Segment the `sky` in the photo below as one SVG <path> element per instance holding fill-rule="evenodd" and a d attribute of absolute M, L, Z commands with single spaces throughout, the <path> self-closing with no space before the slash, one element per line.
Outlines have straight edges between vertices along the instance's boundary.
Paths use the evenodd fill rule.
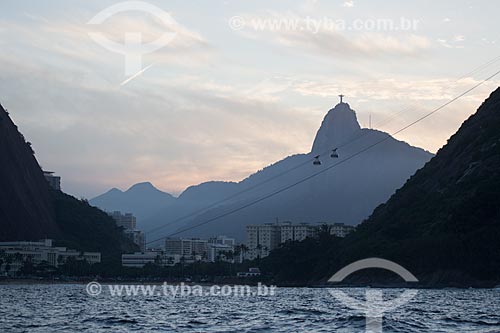
<path fill-rule="evenodd" d="M 392 133 L 477 84 L 500 69 L 500 53 L 498 1 L 474 0 L 409 1 L 337 0 L 261 1 L 159 1 L 133 2 L 85 0 L 1 0 L 0 8 L 0 100 L 27 139 L 32 142 L 38 160 L 44 169 L 54 171 L 61 176 L 63 190 L 78 197 L 91 198 L 114 187 L 124 190 L 138 182 L 149 181 L 162 190 L 177 195 L 188 186 L 211 180 L 239 181 L 256 171 L 289 155 L 309 152 L 315 135 L 326 112 L 337 104 L 340 92 L 355 111 L 361 126 L 375 128 Z M 395 137 L 435 153 L 500 83 L 499 75 L 431 117 Z M 108 46 L 112 43 L 123 46 L 120 53 Z"/>

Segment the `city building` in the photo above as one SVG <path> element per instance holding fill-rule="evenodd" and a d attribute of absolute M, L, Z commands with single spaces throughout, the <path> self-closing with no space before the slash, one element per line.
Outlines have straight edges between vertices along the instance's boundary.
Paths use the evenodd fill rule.
<path fill-rule="evenodd" d="M 234 247 L 236 243 L 236 241 L 234 238 L 230 238 L 226 236 L 222 235 L 214 237 L 213 237 L 208 240 L 208 243 L 211 244 L 219 244 L 226 245 Z"/>
<path fill-rule="evenodd" d="M 191 255 L 198 256 L 200 256 L 202 259 L 206 259 L 208 254 L 208 242 L 207 240 L 199 239 L 191 239 L 191 246 L 192 250 Z"/>
<path fill-rule="evenodd" d="M 284 243 L 287 241 L 301 241 L 309 237 L 311 238 L 316 236 L 318 231 L 318 226 L 305 223 L 296 224 L 292 224 L 292 222 L 283 222 L 279 224 L 280 228 L 280 243 Z"/>
<path fill-rule="evenodd" d="M 146 244 L 145 237 L 144 233 L 141 231 L 136 229 L 136 225 L 137 223 L 136 218 L 133 214 L 129 213 L 121 214 L 123 213 L 119 211 L 115 211 L 107 214 L 114 219 L 118 227 L 123 227 L 125 236 L 131 240 L 137 245 L 138 245 L 141 251 L 145 251 Z"/>
<path fill-rule="evenodd" d="M 9 268 L 8 273 L 15 273 L 21 269 L 25 262 L 31 262 L 34 266 L 44 262 L 56 268 L 64 263 L 70 258 L 77 260 L 85 260 L 90 264 L 101 263 L 101 254 L 98 252 L 84 252 L 78 251 L 64 247 L 54 247 L 51 239 L 37 241 L 26 241 L 0 242 L 0 258 L 5 263 L 0 267 L 0 271 L 5 272 L 7 267 L 6 263 L 9 262 Z"/>
<path fill-rule="evenodd" d="M 356 229 L 355 226 L 347 225 L 346 225 L 342 223 L 335 223 L 332 225 L 328 225 L 331 227 L 330 232 L 331 234 L 336 236 L 339 237 L 344 237 L 348 235 L 348 234 L 352 232 Z"/>
<path fill-rule="evenodd" d="M 61 177 L 59 176 L 55 176 L 53 171 L 43 171 L 44 176 L 47 181 L 52 188 L 57 190 L 61 190 Z"/>
<path fill-rule="evenodd" d="M 224 236 L 216 236 L 218 237 L 213 237 L 208 240 L 194 238 L 190 239 L 180 238 L 167 238 L 165 241 L 165 253 L 172 255 L 179 255 L 186 263 L 193 259 L 212 262 L 219 261 L 223 261 L 234 262 L 235 239 Z"/>
<path fill-rule="evenodd" d="M 129 213 L 122 214 L 120 211 L 115 211 L 111 213 L 107 213 L 116 221 L 117 226 L 122 227 L 126 230 L 135 230 L 136 228 L 136 218 L 133 214 Z"/>
<path fill-rule="evenodd" d="M 125 230 L 124 233 L 127 238 L 128 238 L 137 245 L 138 245 L 141 252 L 145 252 L 146 248 L 145 236 L 143 232 L 139 230 Z"/>
<path fill-rule="evenodd" d="M 294 224 L 289 221 L 285 222 L 254 225 L 247 225 L 246 229 L 248 250 L 246 254 L 246 259 L 252 260 L 259 257 L 262 258 L 268 256 L 271 251 L 279 246 L 279 244 L 289 241 L 301 241 L 307 238 L 316 237 L 324 224 L 330 228 L 330 233 L 339 237 L 344 237 L 349 233 L 356 229 L 354 226 L 349 226 L 342 223 L 326 224 L 328 223 L 318 223 L 314 224 L 304 223 Z"/>
<path fill-rule="evenodd" d="M 161 266 L 173 266 L 176 264 L 181 262 L 181 255 L 169 255 L 162 251 L 148 251 L 146 252 L 139 252 L 128 254 L 122 254 L 122 266 L 128 267 L 132 267 L 141 268 L 148 264 L 153 264 Z"/>
<path fill-rule="evenodd" d="M 225 244 L 214 243 L 210 243 L 208 246 L 208 255 L 207 259 L 209 262 L 213 262 L 222 261 L 234 263 L 235 260 L 234 255 L 234 246 L 229 245 Z"/>
<path fill-rule="evenodd" d="M 169 254 L 174 254 L 182 256 L 182 257 L 199 256 L 206 259 L 208 251 L 208 240 L 196 239 L 170 238 L 165 239 L 165 252 Z"/>
<path fill-rule="evenodd" d="M 251 260 L 268 256 L 271 250 L 275 249 L 281 242 L 281 225 L 279 224 L 267 223 L 269 224 L 255 225 L 249 225 L 246 227 L 247 233 L 247 247 L 248 245 L 247 259 Z"/>
<path fill-rule="evenodd" d="M 208 252 L 207 259 L 209 262 L 224 261 L 234 263 L 235 259 L 239 261 L 234 255 L 235 250 L 236 240 L 232 238 L 222 235 L 213 237 L 208 240 Z"/>

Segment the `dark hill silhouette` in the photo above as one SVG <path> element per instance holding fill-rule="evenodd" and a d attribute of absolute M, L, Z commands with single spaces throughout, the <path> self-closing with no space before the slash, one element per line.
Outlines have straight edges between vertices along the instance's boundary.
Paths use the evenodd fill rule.
<path fill-rule="evenodd" d="M 0 104 L 0 230 L 0 241 L 32 239 L 47 237 L 56 237 L 61 234 L 55 220 L 54 210 L 49 192 L 49 186 L 35 157 L 30 144 L 25 139 L 2 106 Z"/>
<path fill-rule="evenodd" d="M 397 262 L 409 270 L 428 285 L 493 286 L 500 283 L 500 89 L 497 89 L 461 127 L 438 152 L 434 158 L 418 171 L 384 204 L 378 206 L 370 217 L 359 226 L 357 231 L 345 239 L 327 243 L 311 242 L 305 251 L 305 244 L 290 244 L 272 254 L 265 265 L 282 279 L 305 282 L 326 279 L 343 266 L 357 260 L 372 257 L 379 257 Z M 302 269 L 300 274 L 292 269 L 285 271 L 284 267 L 298 267 L 296 262 L 307 262 L 311 269 Z M 280 261 L 280 268 L 274 265 Z"/>
<path fill-rule="evenodd" d="M 35 240 L 46 238 L 51 238 L 56 241 L 56 245 L 67 246 L 82 251 L 101 251 L 103 261 L 108 262 L 112 261 L 119 262 L 121 253 L 136 250 L 136 246 L 125 237 L 112 218 L 103 212 L 83 201 L 50 188 L 36 159 L 30 143 L 27 143 L 5 110 L 0 105 L 0 241 Z"/>

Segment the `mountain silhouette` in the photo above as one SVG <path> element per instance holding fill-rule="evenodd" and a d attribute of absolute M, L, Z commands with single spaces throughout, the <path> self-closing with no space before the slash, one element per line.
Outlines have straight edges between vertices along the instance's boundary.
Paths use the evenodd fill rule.
<path fill-rule="evenodd" d="M 32 240 L 49 236 L 56 237 L 60 235 L 60 230 L 56 223 L 54 209 L 49 191 L 49 186 L 35 157 L 30 143 L 26 142 L 24 136 L 20 133 L 8 114 L 0 104 L 0 229 L 0 241 L 21 240 Z"/>
<path fill-rule="evenodd" d="M 30 143 L 26 141 L 6 111 L 0 106 L 0 241 L 35 240 L 46 238 L 53 238 L 58 246 L 64 246 L 81 251 L 101 251 L 103 262 L 120 262 L 122 251 L 132 251 L 137 250 L 137 246 L 124 236 L 121 229 L 117 227 L 115 221 L 103 212 L 89 205 L 86 201 L 77 199 L 58 190 L 51 189 L 36 159 Z"/>
<path fill-rule="evenodd" d="M 368 219 L 358 226 L 356 231 L 344 239 L 329 242 L 324 246 L 311 242 L 304 244 L 291 244 L 273 253 L 266 260 L 264 268 L 288 282 L 312 283 L 324 282 L 342 267 L 361 259 L 376 257 L 391 260 L 403 266 L 415 275 L 422 284 L 434 287 L 451 286 L 497 287 L 500 281 L 500 88 L 498 88 L 460 128 L 425 166 L 417 171 L 387 202 L 377 207 Z M 355 277 L 351 283 L 370 283 L 367 274 Z M 390 283 L 400 283 L 400 278 L 395 276 L 385 279 Z M 307 267 L 300 267 L 300 272 L 293 268 L 296 262 L 305 263 Z"/>
<path fill-rule="evenodd" d="M 258 198 L 269 194 L 312 174 L 368 147 L 375 142 L 385 139 L 382 143 L 362 154 L 310 180 L 250 207 L 180 235 L 205 237 L 217 234 L 225 234 L 244 240 L 246 224 L 273 222 L 277 219 L 299 222 L 341 222 L 349 224 L 357 224 L 367 217 L 380 204 L 386 201 L 415 171 L 423 166 L 433 155 L 426 151 L 390 137 L 387 133 L 371 129 L 361 128 L 354 112 L 347 103 L 340 103 L 327 113 L 317 133 L 311 152 L 304 154 L 292 155 L 259 171 L 238 183 L 228 182 L 209 182 L 189 188 L 176 199 L 167 203 L 153 215 L 137 224 L 147 231 L 161 226 L 188 214 L 194 214 L 190 218 L 170 224 L 148 236 L 149 239 L 158 237 L 196 225 L 247 204 Z M 320 155 L 321 165 L 313 165 L 312 160 L 315 155 Z M 338 147 L 339 158 L 330 158 L 331 152 Z M 219 204 L 219 201 L 241 192 L 245 192 L 231 199 Z M 209 210 L 200 213 L 197 211 L 208 205 L 212 205 Z M 99 207 L 109 209 L 106 205 Z"/>
<path fill-rule="evenodd" d="M 142 220 L 156 213 L 157 211 L 175 201 L 175 198 L 171 195 L 161 191 L 156 188 L 149 182 L 143 182 L 131 186 L 128 190 L 124 191 L 114 188 L 90 201 L 91 204 L 111 212 L 114 211 L 131 212 L 136 215 L 136 217 Z"/>

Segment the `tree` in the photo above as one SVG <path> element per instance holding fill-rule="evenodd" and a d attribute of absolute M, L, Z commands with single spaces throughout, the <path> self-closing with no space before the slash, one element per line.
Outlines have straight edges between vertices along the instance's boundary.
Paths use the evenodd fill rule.
<path fill-rule="evenodd" d="M 6 262 L 5 271 L 8 276 L 9 271 L 11 270 L 12 258 L 9 254 L 6 259 Z"/>
<path fill-rule="evenodd" d="M 13 258 L 14 262 L 21 263 L 23 260 L 23 255 L 21 253 L 17 252 L 15 253 Z"/>

